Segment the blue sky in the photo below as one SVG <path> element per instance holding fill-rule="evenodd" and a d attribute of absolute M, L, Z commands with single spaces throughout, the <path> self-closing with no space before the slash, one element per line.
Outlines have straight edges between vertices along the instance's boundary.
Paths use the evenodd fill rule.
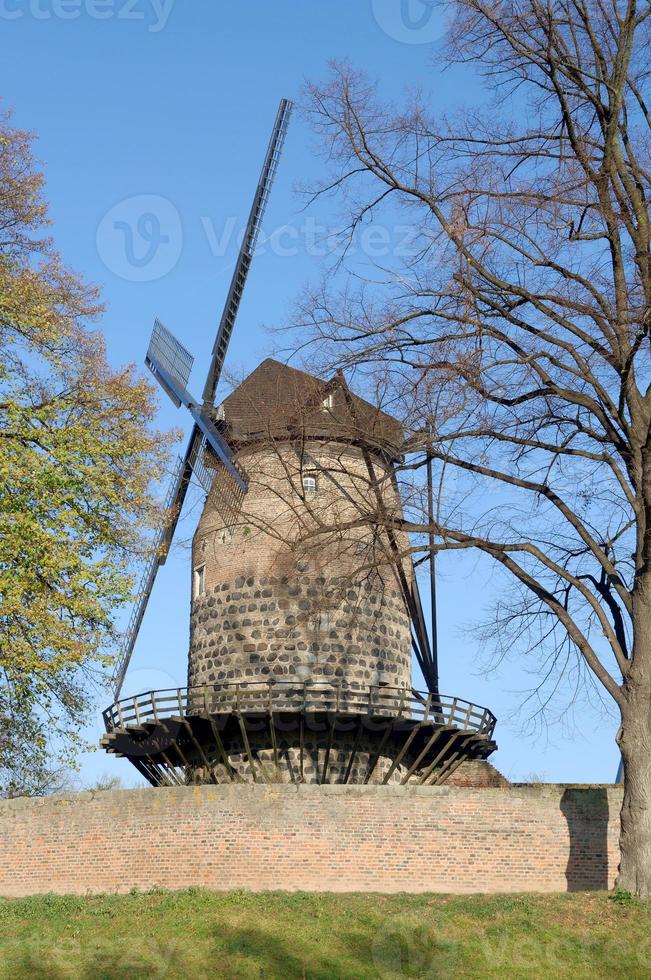
<path fill-rule="evenodd" d="M 55 238 L 66 262 L 101 288 L 107 308 L 102 322 L 112 362 L 142 361 L 155 315 L 160 317 L 198 357 L 191 388 L 201 390 L 204 370 L 237 252 L 237 234 L 245 220 L 279 98 L 299 99 L 304 80 L 323 78 L 329 59 L 346 59 L 380 79 L 382 94 L 399 101 L 408 87 L 419 83 L 439 110 L 481 98 L 481 85 L 468 69 L 441 72 L 440 42 L 445 12 L 430 13 L 421 0 L 320 0 L 226 3 L 221 0 L 0 0 L 0 93 L 19 125 L 39 133 L 37 152 L 45 170 Z M 493 589 L 489 567 L 455 553 L 439 559 L 439 636 L 442 690 L 489 706 L 498 716 L 496 765 L 513 780 L 611 781 L 616 770 L 615 719 L 582 704 L 572 719 L 534 738 L 524 736 L 515 710 L 534 679 L 513 662 L 487 675 L 480 673 L 475 639 L 466 630 L 485 610 Z M 229 355 L 229 367 L 238 374 L 251 370 L 280 343 L 264 326 L 286 323 L 300 290 L 323 272 L 325 260 L 313 243 L 321 228 L 336 228 L 340 218 L 332 202 L 322 201 L 307 211 L 294 186 L 319 176 L 313 136 L 299 117 L 295 116 L 266 218 L 262 244 L 253 267 Z M 127 679 L 124 693 L 185 684 L 190 584 L 188 543 L 197 517 L 197 503 L 183 514 L 178 543 L 159 576 Z M 100 773 L 116 773 L 134 785 L 138 778 L 126 763 L 95 751 L 82 759 L 82 778 L 88 783 Z M 182 415 L 161 398 L 160 427 L 186 424 Z M 97 721 L 86 734 L 95 743 L 102 731 L 98 704 Z"/>

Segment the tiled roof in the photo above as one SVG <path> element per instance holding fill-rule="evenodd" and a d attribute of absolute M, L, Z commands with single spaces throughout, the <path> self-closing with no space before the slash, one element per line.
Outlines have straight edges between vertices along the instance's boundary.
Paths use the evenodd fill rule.
<path fill-rule="evenodd" d="M 227 437 L 234 443 L 283 439 L 292 434 L 303 434 L 308 437 L 352 441 L 383 449 L 393 455 L 397 454 L 402 441 L 402 428 L 396 420 L 368 402 L 351 393 L 341 375 L 325 381 L 270 358 L 263 361 L 222 403 L 220 408 Z"/>

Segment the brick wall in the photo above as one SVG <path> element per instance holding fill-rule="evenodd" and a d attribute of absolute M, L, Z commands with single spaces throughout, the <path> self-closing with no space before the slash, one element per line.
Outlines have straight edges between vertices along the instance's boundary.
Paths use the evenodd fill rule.
<path fill-rule="evenodd" d="M 126 891 L 135 888 L 294 889 L 321 891 L 448 892 L 558 891 L 612 887 L 618 863 L 618 822 L 621 788 L 548 786 L 487 789 L 444 787 L 236 785 L 114 791 L 0 802 L 0 895 L 17 896 L 40 892 L 76 893 Z"/>
<path fill-rule="evenodd" d="M 510 786 L 509 781 L 492 765 L 484 760 L 467 760 L 452 772 L 445 782 L 448 787 L 483 788 L 506 788 Z"/>

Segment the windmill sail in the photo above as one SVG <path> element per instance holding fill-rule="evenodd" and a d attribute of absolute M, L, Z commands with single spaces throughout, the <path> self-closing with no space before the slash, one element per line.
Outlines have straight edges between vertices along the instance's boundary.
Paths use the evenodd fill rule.
<path fill-rule="evenodd" d="M 412 647 L 430 694 L 438 695 L 438 665 L 430 643 L 423 611 L 416 571 L 412 555 L 406 568 L 395 533 L 389 522 L 385 521 L 385 530 L 393 562 L 394 570 L 410 620 Z M 377 504 L 379 513 L 386 516 L 386 505 L 372 458 L 367 446 L 362 446 L 362 454 L 369 478 L 369 482 Z M 355 404 L 347 385 L 343 383 L 341 388 L 352 419 L 357 422 Z M 395 468 L 392 466 L 391 475 L 397 498 L 400 498 Z"/>
<path fill-rule="evenodd" d="M 293 106 L 289 100 L 282 99 L 279 107 L 246 228 L 241 247 L 213 348 L 210 367 L 203 393 L 204 405 L 212 405 L 234 325 L 264 214 L 283 148 Z"/>
<path fill-rule="evenodd" d="M 242 509 L 245 495 L 240 493 L 234 484 L 223 470 L 216 474 L 211 494 L 211 498 L 215 505 L 222 519 L 223 527 L 228 533 L 232 534 Z"/>
<path fill-rule="evenodd" d="M 427 629 L 413 555 L 406 558 L 402 555 L 394 532 L 387 524 L 386 533 L 393 560 L 395 574 L 409 618 L 412 647 L 429 692 L 438 696 L 439 686 L 436 632 L 436 613 L 434 585 L 431 581 L 432 611 L 432 625 L 431 642 Z M 294 450 L 298 459 L 320 474 L 323 479 L 333 485 L 339 493 L 357 507 L 355 499 L 345 488 L 331 469 L 323 466 L 306 448 L 302 441 L 299 449 L 296 445 Z M 380 510 L 384 509 L 384 499 L 370 454 L 366 448 L 361 450 L 369 476 L 371 487 Z M 352 417 L 356 418 L 354 403 L 346 386 L 342 389 Z M 390 473 L 397 500 L 401 498 L 394 464 Z M 433 562 L 429 568 L 433 576 Z"/>
<path fill-rule="evenodd" d="M 241 489 L 246 490 L 246 479 L 242 470 L 235 461 L 233 452 L 214 422 L 211 416 L 184 386 L 185 375 L 184 370 L 185 360 L 179 366 L 176 362 L 170 363 L 169 354 L 173 342 L 186 356 L 192 358 L 189 354 L 170 332 L 157 319 L 146 357 L 146 363 L 160 384 L 177 406 L 184 405 L 194 419 L 195 425 L 218 459 L 222 462 Z M 186 460 L 196 459 L 196 452 L 189 452 L 186 456 Z"/>
<path fill-rule="evenodd" d="M 195 478 L 206 494 L 211 500 L 222 520 L 223 529 L 232 534 L 243 504 L 246 491 L 243 489 L 242 485 L 233 479 L 231 473 L 211 451 L 208 442 L 203 438 L 194 442 L 191 451 L 189 463 Z M 240 469 L 241 476 L 245 477 L 244 471 Z"/>
<path fill-rule="evenodd" d="M 167 529 L 164 524 L 160 529 L 141 574 L 135 603 L 115 661 L 112 683 L 117 699 L 120 693 L 136 639 L 143 619 L 159 565 L 164 562 L 169 545 L 165 548 L 165 541 L 167 534 Z M 183 469 L 183 459 L 178 457 L 164 504 L 167 513 L 173 505 Z"/>
<path fill-rule="evenodd" d="M 187 385 L 194 361 L 194 357 L 162 323 L 157 317 L 155 322 L 145 360 L 146 365 L 156 374 L 155 365 L 159 365 L 176 383 L 178 387 L 184 390 Z M 157 379 L 177 407 L 181 407 L 181 401 L 172 388 L 166 387 L 159 376 Z"/>
<path fill-rule="evenodd" d="M 144 570 L 139 591 L 121 648 L 116 659 L 112 681 L 116 700 L 119 696 L 159 566 L 166 560 L 191 478 L 194 474 L 205 492 L 210 493 L 220 512 L 225 528 L 231 528 L 237 519 L 247 488 L 246 476 L 213 418 L 213 403 L 263 218 L 284 143 L 292 108 L 292 102 L 283 98 L 280 103 L 247 223 L 246 228 L 213 348 L 201 405 L 186 389 L 194 359 L 190 353 L 160 321 L 156 319 L 145 361 L 159 383 L 177 407 L 183 405 L 189 410 L 194 422 L 184 457 L 180 459 L 168 492 L 166 506 L 172 513 L 171 521 L 161 530 L 157 546 Z"/>

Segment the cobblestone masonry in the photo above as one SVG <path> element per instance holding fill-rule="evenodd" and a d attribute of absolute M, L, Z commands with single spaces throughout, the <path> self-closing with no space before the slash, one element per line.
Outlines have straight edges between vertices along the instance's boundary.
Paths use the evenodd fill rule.
<path fill-rule="evenodd" d="M 248 736 L 249 745 L 254 755 L 256 772 L 264 770 L 269 781 L 286 783 L 300 779 L 308 783 L 321 784 L 327 756 L 327 784 L 343 783 L 350 764 L 350 771 L 347 781 L 351 783 L 364 783 L 369 765 L 373 765 L 373 782 L 380 783 L 392 765 L 393 758 L 385 753 L 377 757 L 378 739 L 358 739 L 354 758 L 351 764 L 351 735 L 346 733 L 334 738 L 327 749 L 322 736 L 321 745 L 308 735 L 305 742 L 302 774 L 300 767 L 300 750 L 296 746 L 296 738 L 291 735 L 277 737 L 278 768 L 274 762 L 274 749 L 269 747 L 269 734 L 252 732 Z M 251 780 L 251 769 L 247 754 L 243 749 L 241 739 L 234 742 L 224 741 L 224 746 L 231 765 L 242 779 Z M 208 759 L 212 766 L 212 774 L 205 775 L 203 767 L 197 766 L 194 771 L 194 779 L 198 782 L 231 782 L 218 753 L 204 746 Z M 391 782 L 399 783 L 405 773 L 405 766 L 400 764 L 394 770 L 390 778 Z"/>
<path fill-rule="evenodd" d="M 255 576 L 242 577 L 213 586 L 211 592 L 195 600 L 192 611 L 192 651 L 189 663 L 188 686 L 201 684 L 301 679 L 300 668 L 307 667 L 311 679 L 343 683 L 352 689 L 367 690 L 370 685 L 384 684 L 393 687 L 406 687 L 409 681 L 411 662 L 408 621 L 401 597 L 395 593 L 380 594 L 370 587 L 354 589 L 324 577 L 299 574 L 295 577 Z M 336 610 L 324 608 L 324 599 L 336 604 Z"/>
<path fill-rule="evenodd" d="M 272 786 L 242 785 L 103 792 L 38 799 L 0 801 L 0 894 L 11 897 L 44 892 L 80 894 L 154 888 L 179 889 L 188 887 L 380 892 L 472 892 L 561 891 L 612 887 L 617 869 L 620 787 L 518 787 L 495 789 L 438 787 Z"/>

